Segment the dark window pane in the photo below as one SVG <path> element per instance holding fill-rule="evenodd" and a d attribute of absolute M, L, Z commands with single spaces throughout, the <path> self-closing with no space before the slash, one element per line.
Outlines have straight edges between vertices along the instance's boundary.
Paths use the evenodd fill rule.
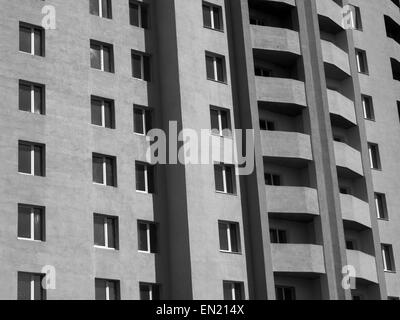
<path fill-rule="evenodd" d="M 100 50 L 101 50 L 99 45 L 95 45 L 93 44 L 92 43 L 90 53 L 91 63 L 91 67 L 97 69 L 101 69 L 101 55 Z"/>
<path fill-rule="evenodd" d="M 24 206 L 19 206 L 18 209 L 18 237 L 28 239 L 32 238 L 31 237 L 31 208 Z"/>
<path fill-rule="evenodd" d="M 147 175 L 148 189 L 148 193 L 154 193 L 154 167 L 152 166 L 148 166 L 147 169 Z"/>
<path fill-rule="evenodd" d="M 145 251 L 146 253 L 149 249 L 149 246 L 147 238 L 147 224 L 143 223 L 139 223 L 138 226 L 138 238 L 139 244 L 138 246 L 140 251 Z"/>
<path fill-rule="evenodd" d="M 116 185 L 115 176 L 114 177 L 115 171 L 115 167 L 114 169 L 115 164 L 115 160 L 112 158 L 106 158 L 106 184 L 109 186 L 114 186 Z"/>
<path fill-rule="evenodd" d="M 105 101 L 104 104 L 105 122 L 105 127 L 108 128 L 114 128 L 114 121 L 113 106 L 112 102 L 108 101 Z"/>
<path fill-rule="evenodd" d="M 43 45 L 42 38 L 43 32 L 40 30 L 34 30 L 34 43 L 35 55 L 42 56 L 43 56 Z"/>
<path fill-rule="evenodd" d="M 228 113 L 227 111 L 221 111 L 221 118 L 222 126 L 222 130 L 229 129 L 230 129 Z"/>
<path fill-rule="evenodd" d="M 232 294 L 232 284 L 228 282 L 224 282 L 223 285 L 224 296 L 224 300 L 231 300 L 233 299 Z"/>
<path fill-rule="evenodd" d="M 155 300 L 160 300 L 160 286 L 158 285 L 152 285 L 152 299 Z"/>
<path fill-rule="evenodd" d="M 108 247 L 111 248 L 116 248 L 116 220 L 112 218 L 107 218 L 107 222 L 108 238 Z"/>
<path fill-rule="evenodd" d="M 134 111 L 134 132 L 140 134 L 144 134 L 144 123 L 143 119 L 144 115 L 143 109 L 137 108 L 135 108 Z"/>
<path fill-rule="evenodd" d="M 213 10 L 214 24 L 214 29 L 218 29 L 218 30 L 222 29 L 220 18 L 220 9 L 216 7 L 215 6 Z"/>
<path fill-rule="evenodd" d="M 43 237 L 43 217 L 42 210 L 37 208 L 35 209 L 34 210 L 34 240 L 40 241 L 44 240 Z"/>
<path fill-rule="evenodd" d="M 217 70 L 217 80 L 223 82 L 224 80 L 224 72 L 223 63 L 223 59 L 219 57 L 216 58 Z"/>
<path fill-rule="evenodd" d="M 44 152 L 43 147 L 39 146 L 34 146 L 34 174 L 37 176 L 44 176 Z"/>
<path fill-rule="evenodd" d="M 31 275 L 27 273 L 18 272 L 18 300 L 31 300 Z"/>
<path fill-rule="evenodd" d="M 96 15 L 99 16 L 99 1 L 97 0 L 90 0 L 90 14 Z"/>
<path fill-rule="evenodd" d="M 284 301 L 284 289 L 280 287 L 276 287 L 276 300 L 282 301 L 283 299 Z"/>
<path fill-rule="evenodd" d="M 146 284 L 140 284 L 140 300 L 150 300 L 150 286 Z"/>
<path fill-rule="evenodd" d="M 41 280 L 42 282 L 42 276 L 40 275 L 33 275 L 34 285 L 34 300 L 44 300 L 44 289 L 43 291 Z"/>
<path fill-rule="evenodd" d="M 104 68 L 104 71 L 108 72 L 112 72 L 112 51 L 110 47 L 104 46 L 103 49 Z"/>
<path fill-rule="evenodd" d="M 235 300 L 243 300 L 242 285 L 241 283 L 235 283 L 234 286 L 235 296 Z"/>
<path fill-rule="evenodd" d="M 31 145 L 27 144 L 20 143 L 19 146 L 19 172 L 22 173 L 30 174 L 32 173 L 31 168 Z"/>
<path fill-rule="evenodd" d="M 19 109 L 23 111 L 31 112 L 31 87 L 30 85 L 20 84 L 19 87 Z"/>
<path fill-rule="evenodd" d="M 219 232 L 220 246 L 220 250 L 228 251 L 229 250 L 228 237 L 228 225 L 225 223 L 219 223 Z"/>
<path fill-rule="evenodd" d="M 152 253 L 156 253 L 157 251 L 157 228 L 155 224 L 151 224 L 153 225 L 150 225 L 150 249 Z"/>
<path fill-rule="evenodd" d="M 207 56 L 206 57 L 206 65 L 207 77 L 208 79 L 215 80 L 214 69 L 214 61 L 213 57 Z"/>
<path fill-rule="evenodd" d="M 102 9 L 103 17 L 111 19 L 112 15 L 111 12 L 111 0 L 102 0 Z"/>
<path fill-rule="evenodd" d="M 270 229 L 270 242 L 273 243 L 278 243 L 278 233 L 276 229 Z"/>
<path fill-rule="evenodd" d="M 109 289 L 109 300 L 119 300 L 119 292 L 118 283 L 115 281 L 109 281 L 107 282 Z"/>
<path fill-rule="evenodd" d="M 146 5 L 142 5 L 141 8 L 141 19 L 142 19 L 141 23 L 141 27 L 146 29 L 147 28 L 149 27 L 148 10 L 147 6 Z"/>
<path fill-rule="evenodd" d="M 37 114 L 42 114 L 43 112 L 43 89 L 41 88 L 42 87 L 36 86 L 34 88 L 34 112 Z"/>
<path fill-rule="evenodd" d="M 131 2 L 130 5 L 130 23 L 131 25 L 139 27 L 139 5 L 136 3 Z"/>
<path fill-rule="evenodd" d="M 142 79 L 142 72 L 141 65 L 142 61 L 141 56 L 136 54 L 132 54 L 132 67 L 133 77 L 135 78 Z"/>
<path fill-rule="evenodd" d="M 31 44 L 32 46 L 31 39 L 31 29 L 27 27 L 20 27 L 20 42 L 19 46 L 20 51 L 30 53 L 32 52 Z"/>
<path fill-rule="evenodd" d="M 91 116 L 92 124 L 100 126 L 102 126 L 102 103 L 101 101 L 96 99 L 92 99 L 91 106 Z"/>
<path fill-rule="evenodd" d="M 232 252 L 239 252 L 239 243 L 238 228 L 236 224 L 231 224 L 230 226 L 231 244 Z"/>
<path fill-rule="evenodd" d="M 151 130 L 152 130 L 152 112 L 148 110 L 144 112 L 146 113 L 145 114 L 146 134 Z"/>
<path fill-rule="evenodd" d="M 139 191 L 148 191 L 146 190 L 145 175 L 145 165 L 141 164 L 136 164 L 136 190 Z"/>
<path fill-rule="evenodd" d="M 104 225 L 104 217 L 99 215 L 94 215 L 94 241 L 95 245 L 100 246 L 105 246 L 105 242 Z"/>
<path fill-rule="evenodd" d="M 143 59 L 143 79 L 146 81 L 150 81 L 151 79 L 150 59 L 150 57 L 148 56 L 144 56 L 142 57 Z"/>
<path fill-rule="evenodd" d="M 234 168 L 226 166 L 228 167 L 225 167 L 226 181 L 227 193 L 232 194 L 234 193 L 234 178 L 233 169 Z"/>
<path fill-rule="evenodd" d="M 93 156 L 93 181 L 96 183 L 104 184 L 103 171 L 103 159 L 104 158 L 100 157 Z"/>
<path fill-rule="evenodd" d="M 287 243 L 287 238 L 286 231 L 282 230 L 280 230 L 278 231 L 279 243 Z"/>
<path fill-rule="evenodd" d="M 211 118 L 211 129 L 213 130 L 217 130 L 219 133 L 219 122 L 218 111 L 213 109 L 212 108 L 210 112 Z"/>
<path fill-rule="evenodd" d="M 223 171 L 222 166 L 218 165 L 215 165 L 214 167 L 215 183 L 216 187 L 216 191 L 222 192 L 226 191 L 224 190 L 223 177 Z"/>
<path fill-rule="evenodd" d="M 98 300 L 106 300 L 106 281 L 104 280 L 99 279 L 95 279 L 95 299 Z"/>
<path fill-rule="evenodd" d="M 211 29 L 211 11 L 209 6 L 205 5 L 203 5 L 203 14 L 204 26 L 206 27 L 210 27 Z"/>

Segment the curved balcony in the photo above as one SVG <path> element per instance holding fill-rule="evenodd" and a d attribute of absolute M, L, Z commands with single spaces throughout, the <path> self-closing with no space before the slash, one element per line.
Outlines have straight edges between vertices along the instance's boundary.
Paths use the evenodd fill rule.
<path fill-rule="evenodd" d="M 365 280 L 371 282 L 378 283 L 376 267 L 375 257 L 359 251 L 347 250 L 347 263 L 355 268 L 356 272 L 356 278 Z"/>
<path fill-rule="evenodd" d="M 344 79 L 350 76 L 351 73 L 348 54 L 344 51 L 331 42 L 323 40 L 321 42 L 323 59 L 326 64 L 327 76 L 328 78 L 337 79 Z"/>
<path fill-rule="evenodd" d="M 363 169 L 361 157 L 361 153 L 348 145 L 344 143 L 334 141 L 334 145 L 336 161 L 336 165 L 340 168 L 340 173 L 345 177 L 350 177 L 363 176 Z"/>
<path fill-rule="evenodd" d="M 357 125 L 357 123 L 355 111 L 355 107 L 353 101 L 352 101 L 336 91 L 328 89 L 327 93 L 328 95 L 328 101 L 330 113 L 336 117 L 338 122 L 340 121 L 342 123 L 347 127 L 351 125 Z M 343 120 L 338 120 L 341 118 Z"/>
<path fill-rule="evenodd" d="M 296 80 L 284 78 L 262 77 L 256 76 L 256 85 L 257 99 L 258 101 L 274 103 L 281 104 L 287 104 L 298 105 L 303 107 L 307 107 L 307 103 L 306 96 L 305 86 L 304 82 Z"/>
<path fill-rule="evenodd" d="M 292 216 L 301 215 L 308 215 L 319 216 L 319 208 L 317 190 L 315 189 L 304 187 L 275 186 L 274 186 L 266 186 L 267 202 L 268 212 L 275 214 L 294 215 Z"/>
<path fill-rule="evenodd" d="M 295 132 L 267 131 L 262 131 L 261 136 L 263 156 L 277 158 L 302 159 L 310 162 L 313 158 L 312 153 L 310 136 L 308 135 Z"/>
<path fill-rule="evenodd" d="M 342 216 L 343 219 L 351 223 L 355 223 L 360 225 L 364 228 L 371 228 L 370 208 L 368 203 L 357 198 L 351 195 L 340 194 L 340 197 Z"/>
<path fill-rule="evenodd" d="M 325 274 L 325 269 L 323 247 L 319 245 L 303 244 L 272 244 L 271 246 L 273 267 L 273 272 L 292 273 L 304 273 L 308 274 L 312 273 L 321 274 Z"/>
<path fill-rule="evenodd" d="M 252 46 L 254 49 L 258 49 L 289 52 L 297 55 L 301 55 L 299 36 L 298 32 L 292 30 L 280 28 L 265 26 L 252 25 L 250 26 L 252 42 Z"/>
<path fill-rule="evenodd" d="M 318 15 L 319 15 L 328 19 L 335 24 L 335 28 L 338 29 L 342 29 L 342 9 L 338 4 L 331 0 L 318 0 L 317 2 L 316 0 L 317 11 Z"/>

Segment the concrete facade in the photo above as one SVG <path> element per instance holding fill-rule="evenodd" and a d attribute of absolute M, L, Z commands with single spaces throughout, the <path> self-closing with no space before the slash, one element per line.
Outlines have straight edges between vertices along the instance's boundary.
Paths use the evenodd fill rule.
<path fill-rule="evenodd" d="M 400 9 L 393 1 L 357 0 L 213 0 L 205 1 L 220 8 L 223 30 L 204 28 L 202 0 L 138 0 L 148 6 L 150 27 L 145 29 L 129 25 L 129 0 L 112 0 L 112 20 L 89 14 L 89 0 L 22 0 L 16 1 L 0 0 L 0 132 L 1 222 L 0 229 L 0 299 L 17 299 L 17 272 L 40 273 L 44 265 L 54 266 L 56 271 L 56 289 L 47 291 L 47 299 L 95 299 L 95 278 L 119 280 L 121 299 L 140 299 L 139 282 L 159 284 L 162 299 L 224 299 L 223 281 L 241 282 L 244 299 L 274 300 L 278 288 L 294 288 L 297 299 L 383 299 L 400 296 L 400 277 L 394 272 L 383 271 L 381 244 L 392 244 L 395 263 L 400 259 L 400 217 L 396 217 L 400 172 L 396 159 L 400 139 L 398 114 L 399 82 L 393 79 L 390 58 L 400 59 L 398 42 L 387 36 L 384 15 L 388 16 L 400 26 Z M 168 132 L 170 121 L 176 121 L 179 129 L 210 129 L 210 105 L 229 111 L 232 129 L 253 129 L 255 133 L 255 170 L 249 175 L 235 176 L 235 193 L 229 194 L 215 192 L 214 165 L 156 165 L 154 195 L 136 192 L 135 161 L 144 161 L 149 142 L 133 131 L 133 104 L 151 108 L 154 127 Z M 55 6 L 57 29 L 45 31 L 45 57 L 33 56 L 19 51 L 19 22 L 41 26 L 43 5 Z M 46 242 L 18 240 L 18 203 L 46 207 Z M 46 177 L 27 176 L 18 173 L 18 141 L 29 141 L 46 145 Z M 118 217 L 119 250 L 106 250 L 93 246 L 93 213 Z M 45 115 L 19 111 L 18 86 L 20 80 L 43 84 L 45 88 Z M 92 153 L 116 157 L 117 186 L 109 187 L 92 184 Z M 115 100 L 115 130 L 91 125 L 91 95 Z M 114 72 L 108 73 L 90 67 L 90 40 L 113 45 Z M 138 251 L 137 222 L 143 220 L 157 223 L 158 251 L 152 255 Z M 218 221 L 228 221 L 238 225 L 240 253 L 227 253 L 220 250 Z M 145 53 L 150 56 L 151 82 L 132 78 L 131 50 Z M 225 82 L 210 81 L 206 78 L 206 51 L 224 57 Z M 361 9 L 363 30 L 345 30 L 342 25 L 342 6 L 349 3 Z M 385 193 L 389 220 L 378 220 L 374 192 Z M 371 170 L 367 142 L 378 144 L 382 170 Z M 355 267 L 356 287 L 352 290 L 342 288 L 343 266 Z M 364 120 L 361 94 L 373 97 L 375 121 Z M 354 49 L 366 50 L 370 74 L 359 74 Z M 284 230 L 288 238 L 282 243 L 271 243 L 270 230 Z M 266 185 L 267 174 L 279 176 L 279 185 Z M 273 129 L 262 130 L 260 121 L 273 122 Z M 351 240 L 357 245 L 351 251 L 346 243 Z"/>

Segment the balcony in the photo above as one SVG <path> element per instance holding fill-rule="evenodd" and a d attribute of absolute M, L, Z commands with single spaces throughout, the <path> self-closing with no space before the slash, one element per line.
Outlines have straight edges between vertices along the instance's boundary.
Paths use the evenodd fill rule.
<path fill-rule="evenodd" d="M 291 216 L 307 215 L 318 216 L 319 214 L 319 208 L 317 190 L 315 189 L 304 187 L 275 186 L 274 186 L 266 186 L 267 202 L 268 212 L 273 214 Z"/>
<path fill-rule="evenodd" d="M 294 160 L 293 163 L 296 159 L 300 160 L 312 161 L 313 158 L 312 153 L 310 136 L 303 134 L 295 132 L 267 131 L 262 131 L 261 136 L 263 156 L 267 157 L 276 158 L 285 158 Z"/>
<path fill-rule="evenodd" d="M 324 18 L 324 20 L 328 20 L 331 22 L 324 21 L 324 24 L 334 24 L 334 26 L 329 26 L 332 28 L 336 29 L 336 31 L 342 29 L 342 9 L 338 4 L 331 0 L 319 0 L 317 1 L 316 2 L 318 15 Z"/>
<path fill-rule="evenodd" d="M 359 251 L 347 250 L 347 261 L 348 265 L 354 266 L 356 273 L 356 278 L 361 279 L 374 283 L 378 283 L 376 267 L 375 257 Z"/>
<path fill-rule="evenodd" d="M 325 63 L 326 75 L 329 78 L 340 80 L 342 80 L 350 76 L 351 72 L 350 70 L 349 59 L 348 54 L 344 51 L 331 42 L 323 40 L 321 42 L 323 59 Z"/>
<path fill-rule="evenodd" d="M 360 225 L 361 228 L 371 228 L 370 208 L 368 203 L 357 198 L 351 195 L 340 194 L 340 197 L 342 216 L 343 219 L 352 224 Z"/>
<path fill-rule="evenodd" d="M 307 107 L 307 102 L 306 97 L 305 86 L 304 82 L 292 79 L 282 78 L 264 77 L 260 77 L 256 76 L 256 87 L 257 97 L 258 101 L 271 103 L 276 104 L 288 104 L 300 106 Z"/>
<path fill-rule="evenodd" d="M 353 101 L 352 101 L 336 91 L 328 89 L 327 93 L 328 95 L 328 100 L 330 113 L 334 116 L 336 122 L 340 122 L 343 126 L 348 127 L 352 126 L 357 125 L 357 122 L 355 112 L 355 107 Z"/>
<path fill-rule="evenodd" d="M 272 253 L 273 271 L 281 273 L 292 273 L 315 274 L 325 274 L 325 269 L 323 247 L 318 245 L 304 244 L 272 244 L 271 247 Z"/>
<path fill-rule="evenodd" d="M 354 178 L 359 176 L 363 176 L 363 168 L 362 163 L 361 156 L 360 152 L 355 149 L 344 143 L 334 141 L 334 145 L 336 161 L 336 165 L 338 166 L 338 173 L 343 177 Z"/>
<path fill-rule="evenodd" d="M 276 51 L 280 51 L 292 53 L 297 55 L 301 55 L 299 36 L 298 32 L 292 30 L 280 28 L 264 26 L 251 25 L 251 29 L 252 47 L 255 49 L 259 49 Z"/>

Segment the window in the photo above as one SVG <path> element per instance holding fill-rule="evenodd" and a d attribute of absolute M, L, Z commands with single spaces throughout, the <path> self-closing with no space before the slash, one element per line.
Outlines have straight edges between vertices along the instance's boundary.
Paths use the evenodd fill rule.
<path fill-rule="evenodd" d="M 379 152 L 379 148 L 377 144 L 369 143 L 368 142 L 368 147 L 369 155 L 370 159 L 371 169 L 375 169 L 380 170 L 381 168 L 380 156 Z"/>
<path fill-rule="evenodd" d="M 141 135 L 146 135 L 152 128 L 152 110 L 151 110 L 147 107 L 142 106 L 134 105 L 134 132 Z"/>
<path fill-rule="evenodd" d="M 140 289 L 140 300 L 160 300 L 160 286 L 157 284 L 144 283 L 140 283 L 139 285 Z"/>
<path fill-rule="evenodd" d="M 90 51 L 91 67 L 105 72 L 114 72 L 113 53 L 113 47 L 112 45 L 99 42 L 91 40 L 90 43 Z"/>
<path fill-rule="evenodd" d="M 281 179 L 279 175 L 270 173 L 264 173 L 265 184 L 271 186 L 281 186 Z"/>
<path fill-rule="evenodd" d="M 111 0 L 90 0 L 90 14 L 105 18 L 111 19 L 112 17 L 112 13 Z"/>
<path fill-rule="evenodd" d="M 46 300 L 46 291 L 42 285 L 42 281 L 46 275 L 41 274 L 21 272 L 18 272 L 18 300 Z"/>
<path fill-rule="evenodd" d="M 92 158 L 93 170 L 93 182 L 97 184 L 116 187 L 117 186 L 116 171 L 116 159 L 115 157 L 98 154 L 93 154 Z"/>
<path fill-rule="evenodd" d="M 19 204 L 18 207 L 18 238 L 23 239 L 35 241 L 45 241 L 45 217 L 44 208 L 35 206 Z"/>
<path fill-rule="evenodd" d="M 357 69 L 359 73 L 368 74 L 368 67 L 366 51 L 360 49 L 356 49 L 356 57 Z"/>
<path fill-rule="evenodd" d="M 356 241 L 352 240 L 347 240 L 345 241 L 346 247 L 346 249 L 349 250 L 357 250 L 357 245 Z"/>
<path fill-rule="evenodd" d="M 115 280 L 111 280 L 101 279 L 96 278 L 95 281 L 95 299 L 98 300 L 120 300 L 120 282 Z"/>
<path fill-rule="evenodd" d="M 288 243 L 287 238 L 287 234 L 286 230 L 270 229 L 270 239 L 271 243 L 280 244 L 284 244 Z"/>
<path fill-rule="evenodd" d="M 375 193 L 375 200 L 377 215 L 378 219 L 388 220 L 388 214 L 387 207 L 386 198 L 385 194 L 379 193 Z"/>
<path fill-rule="evenodd" d="M 222 31 L 223 30 L 222 9 L 221 7 L 213 5 L 212 4 L 203 2 L 203 15 L 204 27 Z"/>
<path fill-rule="evenodd" d="M 220 250 L 220 251 L 224 252 L 233 253 L 239 253 L 241 252 L 240 243 L 239 228 L 239 224 L 237 223 L 219 221 L 218 224 L 219 228 Z"/>
<path fill-rule="evenodd" d="M 276 293 L 276 300 L 288 300 L 293 301 L 291 300 L 296 300 L 295 289 L 294 287 L 278 286 L 277 285 L 275 289 Z"/>
<path fill-rule="evenodd" d="M 151 57 L 146 54 L 132 50 L 132 74 L 134 78 L 139 79 L 146 81 L 150 81 L 151 76 L 150 65 L 150 58 Z"/>
<path fill-rule="evenodd" d="M 214 167 L 214 171 L 216 190 L 218 192 L 228 194 L 235 194 L 236 190 L 235 175 L 235 171 L 234 166 L 230 165 L 220 164 L 215 164 Z"/>
<path fill-rule="evenodd" d="M 400 121 L 400 101 L 397 101 L 396 104 L 397 104 L 397 108 L 399 119 Z"/>
<path fill-rule="evenodd" d="M 104 128 L 115 129 L 115 116 L 114 101 L 112 100 L 91 96 L 91 123 L 94 125 L 104 127 Z"/>
<path fill-rule="evenodd" d="M 354 11 L 353 10 L 354 18 L 354 22 L 353 20 L 354 25 L 354 29 L 357 30 L 362 31 L 363 27 L 362 24 L 361 13 L 360 8 L 356 6 L 352 6 Z"/>
<path fill-rule="evenodd" d="M 351 194 L 351 191 L 349 187 L 344 186 L 340 186 L 339 188 L 339 192 L 342 194 L 347 195 Z"/>
<path fill-rule="evenodd" d="M 216 133 L 221 136 L 229 136 L 231 135 L 231 131 L 229 111 L 219 108 L 215 107 L 211 107 L 210 111 L 211 123 L 211 129 Z"/>
<path fill-rule="evenodd" d="M 20 141 L 19 144 L 19 158 L 18 169 L 19 173 L 35 176 L 45 176 L 45 146 L 40 144 L 33 143 Z"/>
<path fill-rule="evenodd" d="M 273 73 L 271 69 L 265 67 L 259 66 L 255 66 L 255 74 L 256 76 L 265 77 L 272 77 L 273 75 Z"/>
<path fill-rule="evenodd" d="M 244 300 L 244 285 L 242 282 L 224 281 L 223 282 L 223 286 L 224 300 Z"/>
<path fill-rule="evenodd" d="M 19 30 L 19 50 L 22 52 L 28 53 L 32 55 L 40 56 L 44 56 L 45 51 L 44 44 L 44 33 L 45 33 L 43 28 L 23 23 L 20 23 Z"/>
<path fill-rule="evenodd" d="M 156 253 L 157 251 L 157 228 L 156 224 L 151 222 L 139 221 L 138 224 L 138 249 L 140 252 L 149 253 Z"/>
<path fill-rule="evenodd" d="M 144 193 L 150 193 L 148 194 L 154 193 L 154 166 L 149 165 L 149 164 L 138 162 L 137 161 L 135 166 L 136 178 L 136 191 Z"/>
<path fill-rule="evenodd" d="M 148 5 L 137 1 L 133 1 L 131 0 L 129 3 L 130 24 L 134 26 L 140 27 L 145 29 L 149 27 Z"/>
<path fill-rule="evenodd" d="M 382 253 L 383 261 L 384 271 L 389 272 L 395 272 L 395 267 L 393 251 L 392 245 L 386 244 L 382 244 L 381 249 L 382 247 Z"/>
<path fill-rule="evenodd" d="M 364 118 L 368 120 L 375 120 L 374 112 L 373 103 L 372 97 L 364 95 L 362 95 L 362 101 Z"/>
<path fill-rule="evenodd" d="M 43 85 L 37 84 L 32 83 L 24 81 L 19 81 L 19 110 L 39 114 L 44 114 L 44 109 L 45 102 L 44 95 L 45 89 Z"/>
<path fill-rule="evenodd" d="M 260 130 L 269 131 L 273 131 L 277 130 L 275 128 L 275 123 L 271 121 L 266 121 L 268 120 L 261 119 L 260 122 Z"/>
<path fill-rule="evenodd" d="M 111 249 L 119 249 L 118 242 L 118 218 L 99 214 L 94 214 L 94 244 L 99 247 Z"/>
<path fill-rule="evenodd" d="M 206 63 L 207 79 L 210 80 L 221 82 L 225 82 L 226 81 L 225 76 L 225 58 L 222 56 L 216 54 L 210 53 L 206 53 Z"/>

